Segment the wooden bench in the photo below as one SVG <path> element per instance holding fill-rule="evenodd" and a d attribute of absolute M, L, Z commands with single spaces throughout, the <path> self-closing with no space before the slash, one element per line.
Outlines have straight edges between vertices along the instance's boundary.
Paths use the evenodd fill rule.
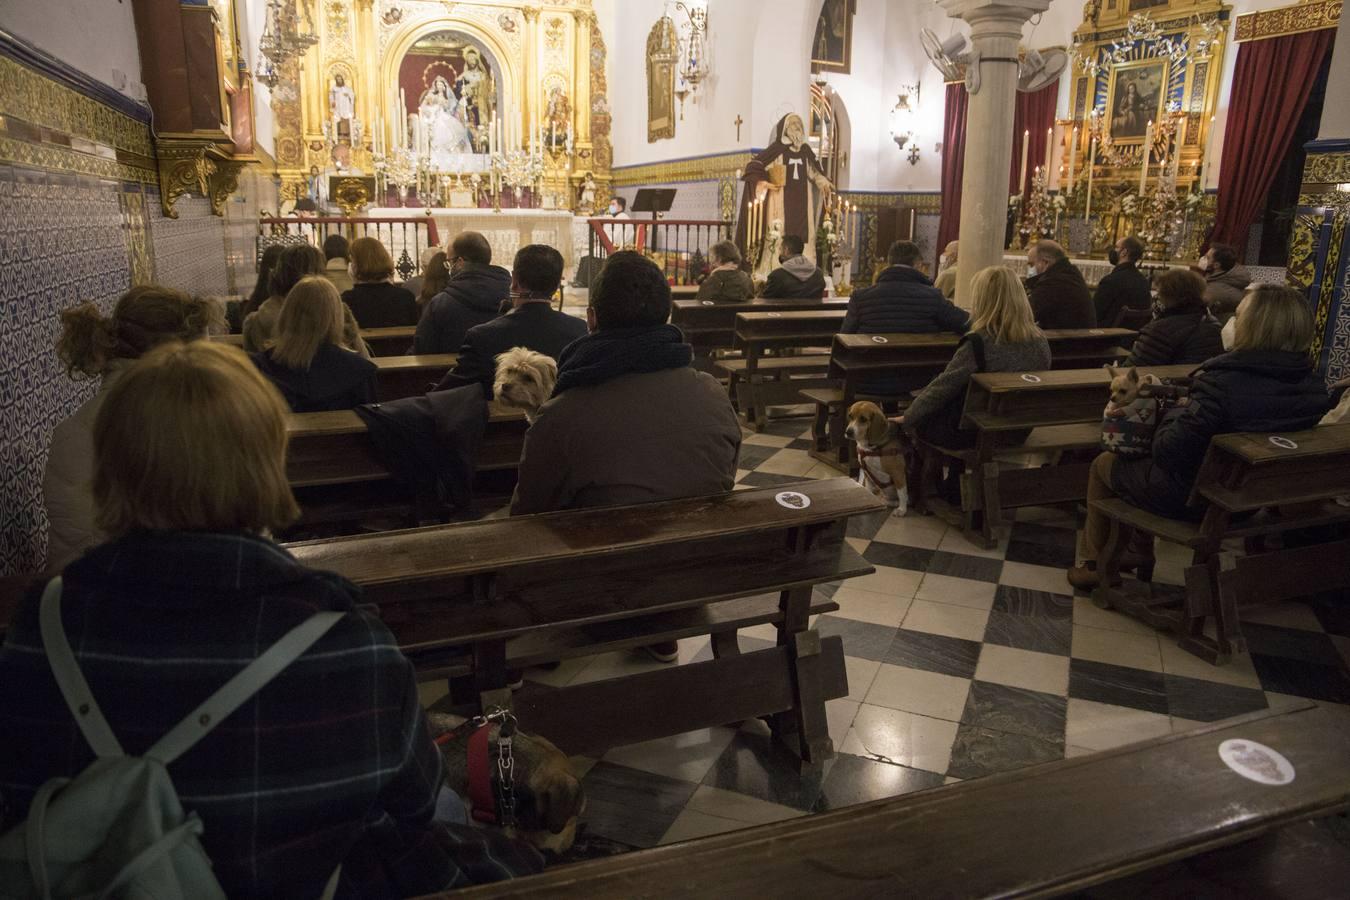
<path fill-rule="evenodd" d="M 1293 598 L 1323 591 L 1350 589 L 1350 540 L 1337 540 L 1289 549 L 1263 550 L 1263 537 L 1350 521 L 1350 509 L 1334 502 L 1338 496 L 1350 495 L 1350 423 L 1285 434 L 1232 434 L 1213 437 L 1192 490 L 1190 505 L 1205 508 L 1200 523 L 1169 519 L 1148 513 L 1120 499 L 1093 501 L 1092 506 L 1111 520 L 1110 537 L 1098 563 L 1104 584 L 1092 596 L 1098 607 L 1119 609 L 1155 626 L 1169 628 L 1180 634 L 1180 646 L 1218 666 L 1245 649 L 1238 618 L 1240 606 Z M 1155 596 L 1151 583 L 1135 581 L 1110 586 L 1119 580 L 1119 556 L 1135 531 L 1192 549 L 1192 562 L 1184 571 L 1185 599 Z M 1224 568 L 1222 543 L 1231 539 L 1243 539 L 1249 552 Z M 1213 618 L 1214 637 L 1205 633 L 1206 622 Z"/>
<path fill-rule="evenodd" d="M 377 367 L 377 395 L 381 402 L 422 395 L 458 363 L 458 354 L 432 354 L 428 355 L 394 356 L 380 356 L 373 360 Z"/>
<path fill-rule="evenodd" d="M 1308 705 L 1279 712 L 1262 712 L 1123 747 L 833 811 L 550 869 L 536 876 L 457 891 L 454 897 L 520 900 L 613 897 L 705 898 L 710 897 L 943 897 L 1150 896 L 1149 890 L 1089 890 L 1173 862 L 1222 853 L 1231 867 L 1216 890 L 1168 894 L 1205 897 L 1332 896 L 1345 884 L 1345 847 L 1330 839 L 1311 852 L 1292 853 L 1278 869 L 1265 837 L 1350 807 L 1350 716 L 1337 709 Z M 1294 780 L 1282 785 L 1262 784 L 1237 774 L 1220 759 L 1219 746 L 1226 740 L 1261 743 L 1284 755 L 1296 770 Z M 1309 870 L 1335 874 L 1320 883 L 1305 876 Z"/>
<path fill-rule="evenodd" d="M 959 523 L 970 539 L 987 547 L 994 547 L 1003 509 L 1083 500 L 1086 491 L 1088 460 L 1046 467 L 1003 469 L 1001 462 L 1031 452 L 1050 454 L 1095 448 L 1099 442 L 1102 414 L 1109 397 L 1110 372 L 1103 368 L 1019 373 L 978 373 L 972 377 L 964 400 L 963 427 L 976 429 L 976 446 L 966 451 L 946 448 L 919 441 L 919 464 L 910 491 L 912 504 L 921 512 L 933 507 Z M 959 512 L 927 493 L 930 473 L 944 456 L 962 460 L 966 468 L 961 479 L 961 503 Z M 1141 367 L 1141 371 L 1165 380 L 1185 379 L 1195 366 Z M 1021 443 L 1007 438 L 1030 431 Z"/>
<path fill-rule="evenodd" d="M 479 706 L 512 705 L 523 728 L 543 734 L 568 753 L 597 753 L 614 746 L 762 716 L 773 716 L 776 730 L 808 766 L 818 767 L 832 752 L 823 702 L 847 694 L 842 642 L 808 629 L 809 615 L 836 607 L 826 600 L 813 604 L 812 586 L 874 571 L 844 540 L 847 518 L 884 509 L 866 490 L 844 478 L 628 507 L 572 511 L 293 544 L 288 547 L 306 566 L 338 572 L 361 586 L 425 678 L 469 678 Z M 711 634 L 714 660 L 512 698 L 506 669 L 703 634 Z M 774 648 L 742 654 L 736 646 L 735 629 L 764 622 L 778 626 Z M 809 505 L 795 507 L 775 499 L 790 490 L 809 497 Z"/>
<path fill-rule="evenodd" d="M 743 352 L 743 360 L 718 362 L 717 368 L 729 376 L 729 389 L 745 422 L 758 431 L 767 425 L 767 406 L 800 403 L 799 393 L 802 389 L 829 386 L 827 375 L 828 356 L 818 355 L 796 365 L 784 364 L 778 369 L 761 368 L 761 363 L 769 352 L 783 355 L 786 351 L 830 346 L 843 321 L 846 311 L 846 303 L 838 308 L 797 311 L 768 311 L 736 314 L 734 346 Z"/>
<path fill-rule="evenodd" d="M 706 371 L 712 371 L 713 357 L 717 352 L 731 350 L 735 341 L 735 320 L 738 313 L 766 311 L 803 311 L 836 309 L 847 310 L 847 298 L 815 298 L 800 300 L 773 300 L 759 299 L 735 303 L 717 303 L 692 299 L 680 299 L 673 301 L 671 323 L 679 327 L 695 351 L 695 366 Z"/>
<path fill-rule="evenodd" d="M 413 345 L 416 328 L 412 326 L 363 329 L 359 332 L 368 345 L 373 356 L 398 356 L 408 354 Z M 211 335 L 212 340 L 243 348 L 243 334 Z"/>

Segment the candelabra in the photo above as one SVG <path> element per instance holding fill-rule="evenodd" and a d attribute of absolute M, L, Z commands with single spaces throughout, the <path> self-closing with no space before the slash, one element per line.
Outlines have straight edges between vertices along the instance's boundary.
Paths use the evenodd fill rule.
<path fill-rule="evenodd" d="M 1041 239 L 1051 232 L 1053 204 L 1048 191 L 1047 174 L 1043 167 L 1037 166 L 1034 172 L 1025 205 L 1021 209 L 1021 215 L 1017 230 L 1022 239 L 1022 247 L 1028 247 Z"/>
<path fill-rule="evenodd" d="M 410 148 L 397 148 L 390 154 L 374 154 L 374 170 L 383 182 L 378 191 L 382 200 L 388 183 L 394 185 L 398 191 L 401 206 L 406 203 L 409 187 L 416 182 L 418 175 L 418 160 Z"/>

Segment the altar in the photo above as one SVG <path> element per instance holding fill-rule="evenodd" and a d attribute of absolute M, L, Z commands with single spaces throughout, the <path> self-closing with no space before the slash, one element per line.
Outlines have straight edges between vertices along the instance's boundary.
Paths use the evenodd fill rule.
<path fill-rule="evenodd" d="M 563 255 L 565 267 L 571 268 L 576 262 L 573 233 L 573 214 L 566 210 L 528 209 L 505 209 L 499 212 L 490 209 L 472 208 L 432 208 L 430 212 L 441 246 L 448 248 L 455 235 L 466 230 L 475 231 L 484 235 L 492 249 L 493 263 L 509 269 L 517 251 L 528 244 L 539 243 L 555 247 Z M 406 249 L 411 260 L 417 258 L 420 249 L 412 243 L 417 235 L 409 235 L 405 246 L 403 236 L 395 231 L 388 249 L 397 260 Z M 365 215 L 374 218 L 401 218 L 417 212 L 406 208 L 376 207 L 366 211 Z"/>

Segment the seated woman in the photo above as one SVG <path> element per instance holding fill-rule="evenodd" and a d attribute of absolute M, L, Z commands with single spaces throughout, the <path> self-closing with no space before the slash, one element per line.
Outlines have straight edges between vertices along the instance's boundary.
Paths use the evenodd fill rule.
<path fill-rule="evenodd" d="M 347 409 L 376 400 L 376 365 L 342 346 L 343 306 L 332 283 L 322 276 L 310 276 L 301 280 L 288 294 L 279 316 L 271 347 L 253 356 L 258 369 L 276 385 L 294 412 L 301 413 Z"/>
<path fill-rule="evenodd" d="M 425 309 L 427 303 L 438 294 L 444 291 L 450 279 L 449 260 L 448 254 L 443 251 L 439 251 L 431 256 L 429 260 L 424 266 L 417 292 L 415 296 L 419 311 Z"/>
<path fill-rule="evenodd" d="M 977 272 L 971 283 L 973 306 L 969 328 L 945 370 L 920 392 L 899 421 L 923 440 L 948 449 L 966 449 L 974 446 L 977 432 L 958 428 L 966 390 L 972 375 L 978 372 L 1017 372 L 1049 369 L 1051 360 L 1048 341 L 1035 323 L 1026 291 L 1017 275 L 1010 268 L 995 266 Z"/>
<path fill-rule="evenodd" d="M 1128 366 L 1198 364 L 1223 353 L 1220 325 L 1210 314 L 1205 304 L 1205 283 L 1201 275 L 1185 269 L 1170 269 L 1157 279 L 1157 302 L 1154 319 L 1142 327 L 1125 362 Z"/>
<path fill-rule="evenodd" d="M 361 608 L 359 588 L 335 574 L 309 570 L 266 536 L 299 513 L 285 475 L 286 430 L 283 401 L 238 349 L 207 341 L 161 346 L 127 369 L 108 392 L 94 426 L 94 494 L 99 525 L 111 539 L 63 569 L 60 599 L 63 629 L 108 726 L 126 754 L 139 756 L 268 647 L 318 611 L 339 611 L 345 615 L 298 659 L 167 767 L 183 804 L 205 824 L 200 841 L 227 896 L 316 897 L 341 863 L 340 896 L 405 896 L 538 871 L 534 853 L 489 832 L 432 823 L 444 768 L 420 707 L 414 670 L 379 617 Z M 0 832 L 23 822 L 36 793 L 51 778 L 76 776 L 95 759 L 52 674 L 39 624 L 40 588 L 24 599 L 0 648 L 0 754 L 6 796 Z"/>
<path fill-rule="evenodd" d="M 1200 513 L 1186 504 L 1212 436 L 1232 432 L 1295 431 L 1313 427 L 1332 405 L 1325 383 L 1311 363 L 1308 352 L 1314 335 L 1313 319 L 1304 296 L 1292 288 L 1262 284 L 1249 290 L 1237 310 L 1233 351 L 1208 360 L 1198 371 L 1191 386 L 1188 402 L 1167 414 L 1155 433 L 1151 457 L 1134 460 L 1119 459 L 1113 453 L 1101 453 L 1091 465 L 1087 490 L 1088 501 L 1117 497 L 1155 514 L 1173 518 L 1195 518 Z M 1107 541 L 1109 522 L 1089 507 L 1085 530 L 1085 563 L 1068 570 L 1068 580 L 1075 588 L 1089 590 L 1098 586 L 1097 557 Z M 1150 541 L 1132 546 L 1121 568 L 1132 569 L 1146 563 L 1152 548 Z"/>
<path fill-rule="evenodd" d="M 934 280 L 934 286 L 949 300 L 955 301 L 956 289 L 957 261 L 959 246 L 957 240 L 953 240 L 948 243 L 939 260 L 938 274 Z"/>
<path fill-rule="evenodd" d="M 722 241 L 709 247 L 709 257 L 714 267 L 699 288 L 695 299 L 717 302 L 743 302 L 753 298 L 754 286 L 749 274 L 741 269 L 741 254 L 733 241 Z"/>
<path fill-rule="evenodd" d="M 270 280 L 286 247 L 280 244 L 272 244 L 266 248 L 259 262 L 255 284 L 249 297 L 235 308 L 235 316 L 229 318 L 230 333 L 235 334 L 242 333 L 244 322 L 250 314 L 258 310 L 271 295 L 270 288 Z"/>
<path fill-rule="evenodd" d="M 243 346 L 248 353 L 258 353 L 270 346 L 276 324 L 286 297 L 290 291 L 302 278 L 324 274 L 326 265 L 323 253 L 309 244 L 287 246 L 282 252 L 268 281 L 270 296 L 245 317 L 243 327 Z M 369 350 L 360 336 L 358 324 L 351 311 L 343 304 L 343 346 L 356 351 L 366 357 L 370 356 Z"/>
<path fill-rule="evenodd" d="M 93 424 L 109 391 L 133 360 L 167 340 L 187 341 L 205 336 L 211 328 L 224 325 L 218 306 L 206 300 L 192 298 L 182 292 L 154 285 L 135 287 L 120 298 L 111 316 L 105 317 L 92 302 L 60 312 L 62 331 L 56 350 L 70 377 L 102 378 L 98 391 L 54 429 L 43 482 L 43 494 L 49 522 L 47 570 L 58 570 L 104 539 L 96 524 L 91 483 L 94 469 Z"/>
<path fill-rule="evenodd" d="M 349 252 L 350 270 L 355 286 L 342 294 L 342 300 L 350 307 L 361 329 L 406 326 L 415 326 L 418 322 L 420 311 L 413 294 L 405 288 L 392 283 L 395 268 L 393 259 L 380 241 L 372 237 L 361 237 L 352 242 Z"/>

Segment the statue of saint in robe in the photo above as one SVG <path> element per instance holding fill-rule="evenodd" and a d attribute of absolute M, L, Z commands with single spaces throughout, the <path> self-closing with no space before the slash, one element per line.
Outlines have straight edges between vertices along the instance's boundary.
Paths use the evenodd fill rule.
<path fill-rule="evenodd" d="M 758 258 L 751 260 L 753 274 L 762 277 L 778 265 L 778 242 L 784 234 L 798 235 L 804 241 L 806 257 L 815 261 L 815 235 L 824 200 L 833 190 L 806 138 L 804 123 L 799 115 L 790 112 L 775 125 L 769 145 L 749 162 L 742 177 L 745 187 L 742 194 L 737 232 L 737 241 L 747 248 L 762 240 L 762 248 Z M 758 235 L 747 235 L 748 219 L 746 214 L 752 199 L 764 200 Z"/>
<path fill-rule="evenodd" d="M 333 139 L 335 143 L 345 140 L 349 143 L 353 141 L 352 123 L 355 116 L 354 93 L 351 87 L 345 84 L 345 76 L 339 73 L 334 76 L 334 83 L 329 90 L 329 109 L 333 130 Z"/>

